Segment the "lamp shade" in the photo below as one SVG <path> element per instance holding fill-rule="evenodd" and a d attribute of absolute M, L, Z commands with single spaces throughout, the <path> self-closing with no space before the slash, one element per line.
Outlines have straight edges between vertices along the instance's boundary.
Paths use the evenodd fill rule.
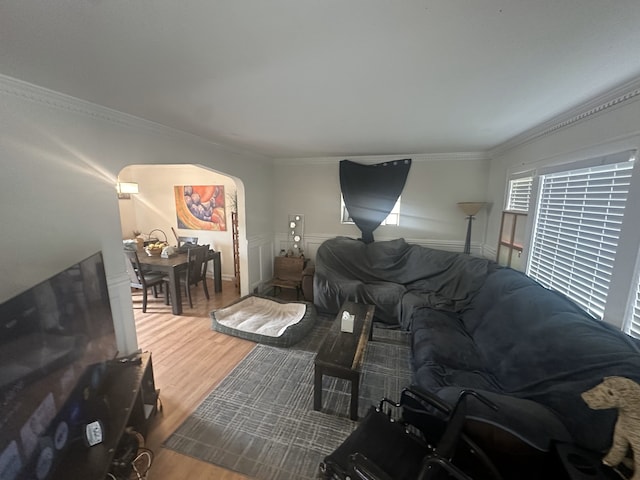
<path fill-rule="evenodd" d="M 486 204 L 486 202 L 458 202 L 457 204 L 463 211 L 467 216 L 475 216 Z"/>
<path fill-rule="evenodd" d="M 136 194 L 139 192 L 138 183 L 130 182 L 118 182 L 117 187 L 118 194 L 119 193 L 128 194 Z"/>

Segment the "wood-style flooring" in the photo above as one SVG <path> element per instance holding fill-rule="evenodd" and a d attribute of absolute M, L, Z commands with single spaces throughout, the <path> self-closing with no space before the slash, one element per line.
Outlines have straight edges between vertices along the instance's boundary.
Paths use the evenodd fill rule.
<path fill-rule="evenodd" d="M 142 313 L 142 297 L 139 291 L 132 292 L 133 304 L 139 345 L 142 350 L 151 352 L 156 386 L 160 390 L 160 398 L 163 408 L 153 422 L 145 444 L 153 451 L 155 458 L 147 479 L 153 480 L 239 480 L 247 477 L 163 448 L 162 443 L 188 416 L 214 388 L 254 347 L 256 343 L 214 332 L 210 327 L 211 321 L 209 315 L 211 311 L 231 303 L 239 296 L 232 282 L 223 281 L 222 293 L 214 293 L 212 280 L 208 278 L 210 297 L 207 301 L 201 286 L 191 288 L 195 307 L 190 309 L 185 297 L 183 315 L 174 316 L 162 297 L 156 299 L 149 295 L 147 313 Z"/>

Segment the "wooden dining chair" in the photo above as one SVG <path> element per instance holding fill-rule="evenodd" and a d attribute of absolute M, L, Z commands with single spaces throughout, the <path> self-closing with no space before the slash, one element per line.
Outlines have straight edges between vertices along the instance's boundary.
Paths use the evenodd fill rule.
<path fill-rule="evenodd" d="M 206 275 L 208 260 L 209 245 L 203 245 L 190 248 L 187 252 L 187 267 L 183 276 L 180 277 L 181 286 L 184 286 L 190 307 L 193 308 L 193 304 L 191 292 L 191 286 L 197 286 L 201 281 L 203 284 L 203 289 L 207 300 L 210 298 L 206 280 Z M 169 281 L 168 277 L 165 277 L 165 282 Z M 170 291 L 167 284 L 167 292 Z"/>
<path fill-rule="evenodd" d="M 124 253 L 126 262 L 126 266 L 130 279 L 130 287 L 142 290 L 143 298 L 142 311 L 146 314 L 148 294 L 148 289 L 153 288 L 154 297 L 157 298 L 158 294 L 158 287 L 162 288 L 165 278 L 163 274 L 158 272 L 145 272 L 141 265 L 136 251 L 125 250 Z M 165 304 L 168 304 L 168 295 L 165 295 Z"/>
<path fill-rule="evenodd" d="M 178 248 L 187 244 L 190 246 L 193 245 L 197 245 L 198 243 L 198 237 L 188 236 L 179 236 L 178 239 Z"/>

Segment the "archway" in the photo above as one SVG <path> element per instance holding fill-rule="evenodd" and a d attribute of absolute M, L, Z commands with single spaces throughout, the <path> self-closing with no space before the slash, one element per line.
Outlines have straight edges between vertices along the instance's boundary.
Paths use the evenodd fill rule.
<path fill-rule="evenodd" d="M 246 237 L 244 225 L 244 187 L 241 180 L 203 166 L 190 164 L 176 164 L 174 165 L 130 165 L 122 169 L 119 174 L 119 182 L 134 182 L 138 184 L 138 193 L 131 195 L 129 199 L 119 200 L 120 214 L 123 239 L 132 238 L 138 234 L 147 235 L 152 232 L 155 236 L 172 244 L 176 243 L 174 233 L 180 236 L 198 236 L 198 243 L 210 245 L 221 252 L 222 278 L 229 280 L 234 279 L 234 251 L 231 213 L 235 210 L 238 214 L 239 224 L 239 241 L 238 250 L 241 259 L 246 259 Z M 207 225 L 203 223 L 189 224 L 178 220 L 174 186 L 213 186 L 221 188 L 224 201 L 224 219 L 216 225 Z M 240 291 L 246 291 L 248 283 L 246 281 L 246 261 L 239 261 L 240 285 Z"/>

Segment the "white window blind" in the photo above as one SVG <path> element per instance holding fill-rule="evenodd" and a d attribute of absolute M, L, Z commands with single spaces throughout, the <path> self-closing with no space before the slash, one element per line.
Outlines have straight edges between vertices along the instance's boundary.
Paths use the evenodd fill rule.
<path fill-rule="evenodd" d="M 514 179 L 509 182 L 509 193 L 507 201 L 506 210 L 514 211 L 527 212 L 529 211 L 529 205 L 533 181 L 533 177 L 525 177 Z"/>
<path fill-rule="evenodd" d="M 637 338 L 640 338 L 640 279 L 636 289 L 635 300 L 633 305 L 631 319 L 628 331 L 629 334 Z"/>
<path fill-rule="evenodd" d="M 602 318 L 608 292 L 631 176 L 633 161 L 615 163 L 549 174 L 541 177 L 541 187 L 536 216 L 530 259 L 527 273 L 544 285 L 566 295 L 598 318 Z"/>

